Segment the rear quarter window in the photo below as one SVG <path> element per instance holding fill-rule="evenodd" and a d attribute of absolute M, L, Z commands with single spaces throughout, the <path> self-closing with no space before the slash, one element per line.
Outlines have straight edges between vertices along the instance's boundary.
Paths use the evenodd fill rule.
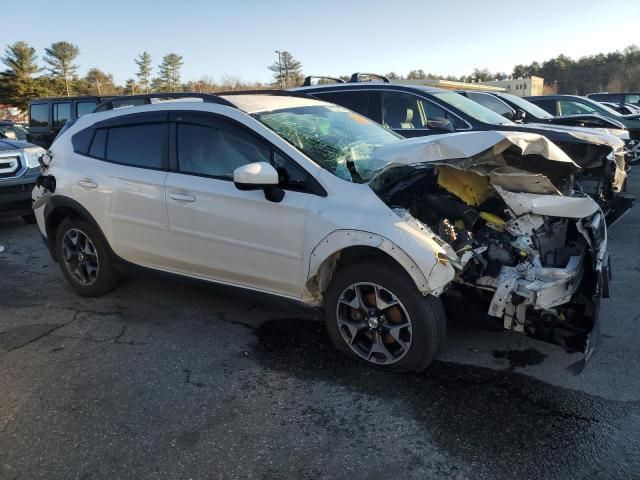
<path fill-rule="evenodd" d="M 105 157 L 107 161 L 137 167 L 159 169 L 163 168 L 163 159 L 166 153 L 166 140 L 168 136 L 168 123 L 163 123 L 132 125 L 108 128 Z"/>

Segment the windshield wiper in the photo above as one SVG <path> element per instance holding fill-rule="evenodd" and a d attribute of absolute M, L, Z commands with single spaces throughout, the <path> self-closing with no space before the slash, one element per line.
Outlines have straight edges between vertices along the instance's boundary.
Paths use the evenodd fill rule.
<path fill-rule="evenodd" d="M 354 161 L 349 159 L 350 160 L 346 160 L 346 166 L 350 174 L 353 183 L 364 183 L 364 181 L 361 176 L 357 171 L 355 165 Z"/>

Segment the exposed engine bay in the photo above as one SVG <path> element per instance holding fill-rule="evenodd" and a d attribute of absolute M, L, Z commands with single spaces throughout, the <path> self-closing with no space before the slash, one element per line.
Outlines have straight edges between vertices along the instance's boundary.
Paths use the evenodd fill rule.
<path fill-rule="evenodd" d="M 448 154 L 440 155 L 440 160 L 419 164 L 396 166 L 378 175 L 371 183 L 372 188 L 401 217 L 433 232 L 438 236 L 456 273 L 450 288 L 463 292 L 465 300 L 472 299 L 483 305 L 488 315 L 502 321 L 503 327 L 563 346 L 569 352 L 588 352 L 589 338 L 597 318 L 600 297 L 603 292 L 602 265 L 606 261 L 606 229 L 603 212 L 587 194 L 572 191 L 573 175 L 580 168 L 570 160 L 552 161 L 546 156 L 561 157 L 535 148 L 525 155 L 520 145 L 505 144 L 466 158 L 446 158 Z"/>

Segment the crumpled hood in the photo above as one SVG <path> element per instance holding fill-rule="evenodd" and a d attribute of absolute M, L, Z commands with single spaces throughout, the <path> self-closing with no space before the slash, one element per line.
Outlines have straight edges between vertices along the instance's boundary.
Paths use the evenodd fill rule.
<path fill-rule="evenodd" d="M 556 145 L 543 136 L 531 133 L 504 131 L 473 131 L 414 138 L 376 148 L 371 154 L 379 168 L 372 176 L 372 181 L 384 171 L 395 166 L 409 165 L 414 166 L 428 163 L 447 165 L 464 170 L 471 170 L 483 175 L 495 170 L 510 171 L 514 170 L 504 159 L 502 155 L 506 150 L 515 146 L 520 150 L 522 156 L 535 155 L 540 156 L 571 172 L 576 172 L 582 169 Z"/>

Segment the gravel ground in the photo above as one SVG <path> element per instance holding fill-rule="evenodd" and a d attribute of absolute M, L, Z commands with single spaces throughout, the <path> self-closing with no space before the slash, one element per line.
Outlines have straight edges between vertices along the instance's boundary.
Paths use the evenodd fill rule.
<path fill-rule="evenodd" d="M 610 231 L 613 271 L 612 298 L 602 302 L 603 347 L 579 376 L 566 369 L 577 360 L 554 347 L 520 337 L 470 327 L 460 320 L 450 322 L 446 349 L 430 370 L 419 375 L 385 373 L 345 358 L 333 351 L 317 312 L 282 300 L 226 288 L 205 286 L 153 276 L 133 276 L 116 291 L 99 299 L 84 299 L 71 292 L 43 246 L 36 228 L 14 220 L 0 223 L 0 243 L 7 247 L 0 257 L 0 479 L 113 479 L 240 478 L 257 479 L 376 478 L 524 479 L 583 478 L 640 479 L 640 354 L 640 304 L 637 299 L 640 276 L 640 208 L 635 209 Z M 633 177 L 630 191 L 640 194 L 640 181 Z"/>

